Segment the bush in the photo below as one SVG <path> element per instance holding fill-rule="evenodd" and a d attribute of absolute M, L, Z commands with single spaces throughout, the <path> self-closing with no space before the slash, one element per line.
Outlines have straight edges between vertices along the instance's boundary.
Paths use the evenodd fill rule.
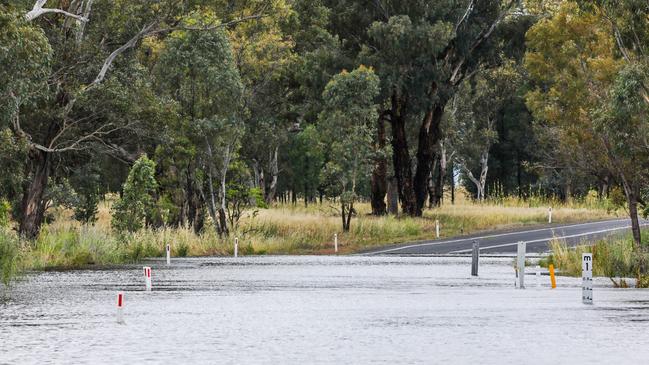
<path fill-rule="evenodd" d="M 178 246 L 176 250 L 176 253 L 178 257 L 187 257 L 189 253 L 189 246 L 187 243 L 183 242 L 181 242 Z"/>
<path fill-rule="evenodd" d="M 9 224 L 9 220 L 11 212 L 11 206 L 9 202 L 5 200 L 0 200 L 0 228 L 3 228 L 8 226 Z"/>
<path fill-rule="evenodd" d="M 123 187 L 123 196 L 113 206 L 112 227 L 119 232 L 135 232 L 143 228 L 145 221 L 152 217 L 155 203 L 153 195 L 157 187 L 157 183 L 154 176 L 155 172 L 155 162 L 151 161 L 144 155 L 136 161 L 130 171 L 126 181 Z"/>

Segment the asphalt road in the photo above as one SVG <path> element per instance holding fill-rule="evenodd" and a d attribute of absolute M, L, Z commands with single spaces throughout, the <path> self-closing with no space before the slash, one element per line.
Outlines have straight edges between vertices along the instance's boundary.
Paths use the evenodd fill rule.
<path fill-rule="evenodd" d="M 480 244 L 480 252 L 484 254 L 510 254 L 516 252 L 518 241 L 527 241 L 527 253 L 541 253 L 549 251 L 549 242 L 554 238 L 564 240 L 568 245 L 572 246 L 582 243 L 594 241 L 610 235 L 629 233 L 631 224 L 629 219 L 619 219 L 577 224 L 553 225 L 510 231 L 493 232 L 475 235 L 397 245 L 366 252 L 367 255 L 418 255 L 471 254 L 473 240 L 478 240 Z M 649 221 L 640 221 L 641 225 L 649 225 Z"/>

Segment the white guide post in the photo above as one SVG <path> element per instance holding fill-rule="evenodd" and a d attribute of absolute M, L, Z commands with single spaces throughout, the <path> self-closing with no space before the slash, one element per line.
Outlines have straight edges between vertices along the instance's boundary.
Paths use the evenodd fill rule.
<path fill-rule="evenodd" d="M 121 291 L 118 294 L 117 306 L 117 310 L 116 315 L 117 323 L 122 324 L 124 324 L 123 310 L 124 300 L 124 295 Z"/>
<path fill-rule="evenodd" d="M 435 221 L 436 225 L 436 238 L 440 238 L 440 229 L 439 220 L 437 220 Z"/>
<path fill-rule="evenodd" d="M 235 258 L 238 257 L 238 237 L 235 237 L 234 242 L 234 256 Z"/>
<path fill-rule="evenodd" d="M 151 267 L 144 267 L 145 285 L 145 290 L 147 291 L 151 291 L 152 289 L 151 269 Z"/>
<path fill-rule="evenodd" d="M 541 286 L 541 269 L 539 265 L 537 265 L 536 268 L 536 286 L 539 287 Z"/>
<path fill-rule="evenodd" d="M 548 210 L 548 223 L 551 224 L 552 222 L 552 207 L 549 207 Z"/>
<path fill-rule="evenodd" d="M 526 242 L 522 241 L 518 241 L 517 264 L 518 286 L 519 289 L 524 289 L 525 287 L 524 285 L 525 267 Z"/>
<path fill-rule="evenodd" d="M 171 263 L 171 249 L 170 244 L 167 244 L 166 247 L 166 261 L 167 265 L 170 265 Z"/>
<path fill-rule="evenodd" d="M 582 256 L 582 300 L 584 304 L 593 304 L 593 292 L 592 265 L 593 267 L 592 253 L 583 253 Z"/>
<path fill-rule="evenodd" d="M 336 232 L 334 235 L 334 250 L 336 254 L 338 251 L 338 237 Z"/>

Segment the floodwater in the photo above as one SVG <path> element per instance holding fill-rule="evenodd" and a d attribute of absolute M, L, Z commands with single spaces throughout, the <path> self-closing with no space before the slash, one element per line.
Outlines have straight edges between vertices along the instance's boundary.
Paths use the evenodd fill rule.
<path fill-rule="evenodd" d="M 284 257 L 176 259 L 168 269 L 162 261 L 153 261 L 153 292 L 145 292 L 142 265 L 123 267 L 119 269 L 29 274 L 0 296 L 0 364 L 163 363 L 186 364 L 359 364 L 374 363 L 397 364 L 524 364 L 610 364 L 648 364 L 649 357 L 649 290 L 611 289 L 609 279 L 594 279 L 594 306 L 581 304 L 580 278 L 558 278 L 559 289 L 550 290 L 548 276 L 526 275 L 526 290 L 515 290 L 512 258 L 481 258 L 480 277 L 470 278 L 470 258 L 420 257 Z M 125 292 L 125 325 L 116 324 L 117 292 Z"/>

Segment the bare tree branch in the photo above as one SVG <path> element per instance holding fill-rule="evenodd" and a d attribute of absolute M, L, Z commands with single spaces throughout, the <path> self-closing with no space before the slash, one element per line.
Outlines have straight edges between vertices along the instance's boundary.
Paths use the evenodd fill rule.
<path fill-rule="evenodd" d="M 131 48 L 142 38 L 151 33 L 151 32 L 158 23 L 157 20 L 147 25 L 134 36 L 127 42 L 111 53 L 105 61 L 99 73 L 96 78 L 87 88 L 90 88 L 99 84 L 103 81 L 108 70 L 117 56 L 118 56 L 130 48 Z"/>
<path fill-rule="evenodd" d="M 453 85 L 457 85 L 464 79 L 465 75 L 461 75 L 468 56 L 470 55 L 489 38 L 511 9 L 518 0 L 511 0 L 509 2 L 494 21 L 489 28 L 483 30 L 474 41 L 466 55 L 459 61 L 453 71 L 449 80 Z"/>
<path fill-rule="evenodd" d="M 73 18 L 83 22 L 87 22 L 89 18 L 79 15 L 70 13 L 66 11 L 61 9 L 51 8 L 42 8 L 48 0 L 37 0 L 32 10 L 28 12 L 25 16 L 27 21 L 31 21 L 37 18 L 42 15 L 49 13 L 55 13 L 62 14 L 65 16 Z"/>
<path fill-rule="evenodd" d="M 474 6 L 474 0 L 471 0 L 469 3 L 465 12 L 461 19 L 458 21 L 455 27 L 455 32 L 457 33 L 458 30 L 461 25 L 468 17 L 472 11 Z"/>

